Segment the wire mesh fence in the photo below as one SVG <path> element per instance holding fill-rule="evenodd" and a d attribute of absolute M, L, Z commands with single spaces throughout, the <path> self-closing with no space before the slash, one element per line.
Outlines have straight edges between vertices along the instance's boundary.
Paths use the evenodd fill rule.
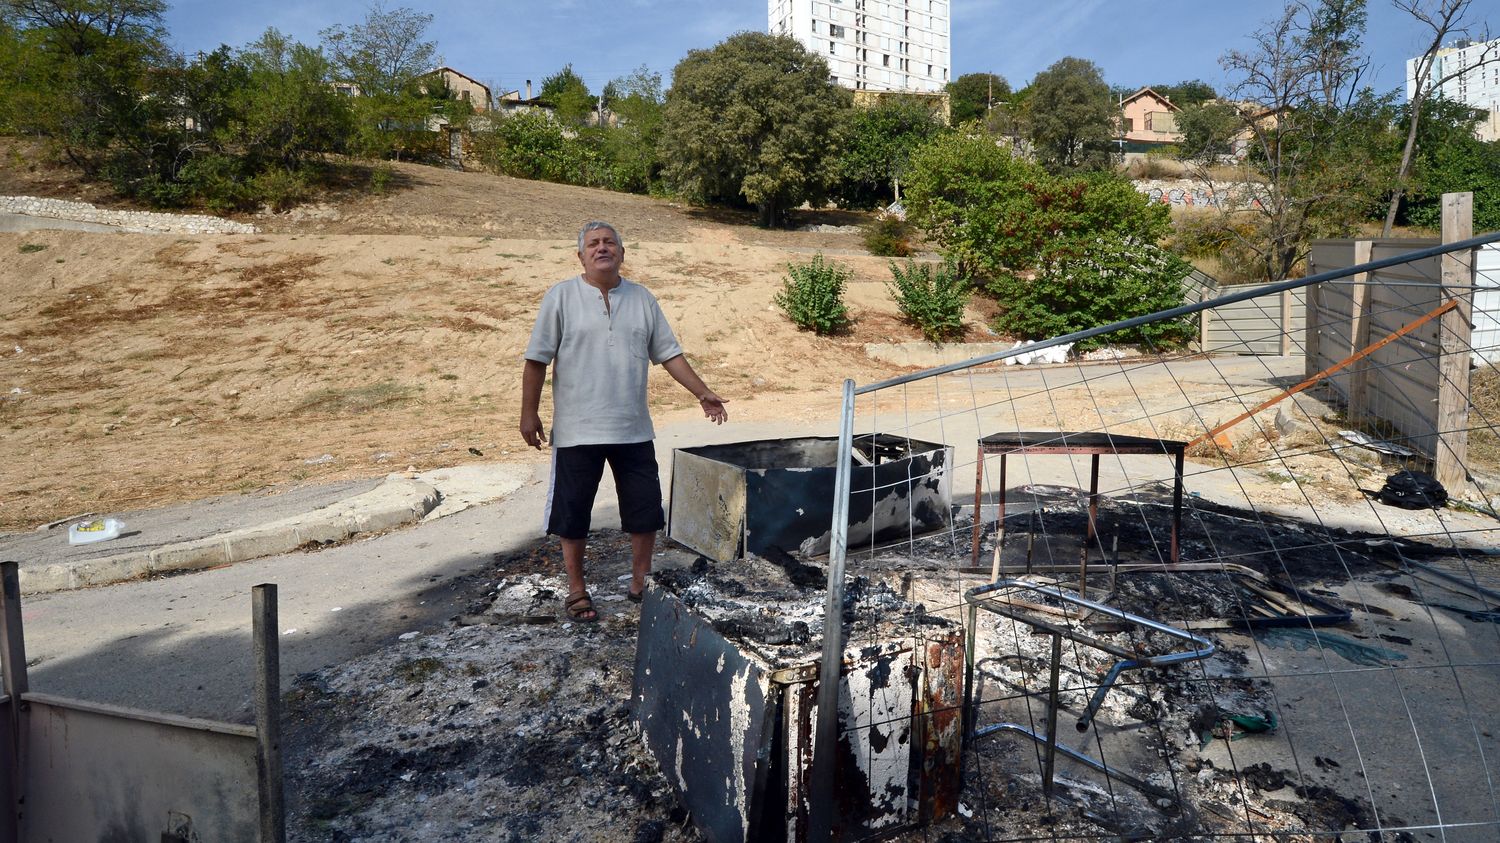
<path fill-rule="evenodd" d="M 867 449 L 839 463 L 871 505 L 916 482 L 941 486 L 951 503 L 943 527 L 894 537 L 852 527 L 846 550 L 835 534 L 831 568 L 888 584 L 930 614 L 967 624 L 962 787 L 952 816 L 905 835 L 916 839 L 1053 840 L 1112 839 L 1385 839 L 1500 840 L 1500 740 L 1500 499 L 1498 332 L 1475 330 L 1500 318 L 1474 265 L 1480 238 L 1414 260 L 1390 259 L 1382 274 L 1335 270 L 1307 291 L 1309 330 L 1291 338 L 1289 355 L 1250 354 L 1282 336 L 1245 335 L 1211 355 L 1114 341 L 1114 330 L 1076 335 L 1070 362 L 1013 365 L 1023 350 L 851 390 L 844 422 L 849 431 L 952 448 L 929 476 L 861 484 L 860 475 L 912 451 Z M 942 713 L 885 705 L 890 716 L 843 729 L 838 741 L 854 755 Z M 1280 314 L 1285 283 L 1237 298 L 1270 314 Z M 1458 467 L 1460 480 L 1439 485 L 1431 475 L 1444 460 Z M 1462 413 L 1445 404 L 1454 390 L 1463 392 Z M 1193 319 L 1192 306 L 1155 318 Z M 1420 261 L 1450 261 L 1434 275 Z"/>

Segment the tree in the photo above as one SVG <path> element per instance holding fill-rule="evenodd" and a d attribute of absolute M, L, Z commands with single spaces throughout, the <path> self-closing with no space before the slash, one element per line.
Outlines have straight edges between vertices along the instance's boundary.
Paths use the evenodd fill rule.
<path fill-rule="evenodd" d="M 1170 227 L 1167 207 L 1149 202 L 1131 183 L 1111 173 L 1051 177 L 1037 164 L 1014 155 L 985 137 L 956 132 L 940 134 L 913 153 L 907 179 L 906 202 L 908 217 L 970 277 L 993 279 L 1033 269 L 1078 250 L 1098 236 L 1110 234 L 1148 244 L 1157 243 Z"/>
<path fill-rule="evenodd" d="M 1413 177 L 1402 206 L 1407 223 L 1435 229 L 1441 225 L 1441 195 L 1450 192 L 1473 192 L 1473 224 L 1476 231 L 1500 230 L 1500 142 L 1483 142 L 1476 138 L 1472 128 L 1485 112 L 1437 96 L 1424 103 L 1425 115 L 1421 118 Z"/>
<path fill-rule="evenodd" d="M 349 98 L 335 91 L 331 84 L 332 67 L 321 51 L 292 41 L 273 27 L 241 51 L 239 57 L 250 75 L 250 84 L 243 90 L 240 106 L 243 121 L 236 140 L 248 157 L 274 163 L 292 171 L 310 154 L 342 151 L 352 130 L 353 116 Z"/>
<path fill-rule="evenodd" d="M 1199 178 L 1212 184 L 1221 201 L 1219 225 L 1230 245 L 1226 250 L 1245 273 L 1268 282 L 1292 276 L 1316 237 L 1348 236 L 1358 220 L 1367 217 L 1389 188 L 1384 168 L 1391 155 L 1389 124 L 1394 115 L 1389 100 L 1358 85 L 1366 62 L 1357 49 L 1363 24 L 1363 0 L 1322 0 L 1314 5 L 1295 1 L 1251 36 L 1251 49 L 1226 53 L 1220 61 L 1232 83 L 1227 99 L 1233 103 L 1233 127 L 1222 124 L 1223 113 L 1215 109 L 1188 116 L 1187 128 L 1194 130 L 1193 146 L 1188 148 Z M 1224 180 L 1206 166 L 1220 162 L 1226 133 L 1244 154 L 1238 177 Z"/>
<path fill-rule="evenodd" d="M 57 47 L 74 56 L 84 56 L 96 51 L 105 42 L 117 39 L 129 42 L 158 44 L 163 31 L 162 17 L 168 6 L 163 0 L 0 0 L 0 17 L 9 17 L 20 29 L 36 29 L 46 32 Z"/>
<path fill-rule="evenodd" d="M 960 76 L 947 84 L 946 90 L 950 98 L 950 118 L 953 125 L 957 126 L 975 119 L 983 120 L 987 118 L 994 105 L 1006 101 L 1011 93 L 1009 84 L 1003 77 L 990 73 L 968 73 Z"/>
<path fill-rule="evenodd" d="M 900 198 L 900 183 L 914 150 L 946 128 L 939 115 L 934 114 L 929 102 L 920 98 L 900 95 L 883 97 L 872 108 L 856 108 L 851 111 L 845 134 L 846 140 L 839 158 L 839 180 L 834 193 L 841 203 L 851 207 L 868 207 Z"/>
<path fill-rule="evenodd" d="M 397 97 L 408 92 L 408 87 L 415 78 L 433 68 L 436 49 L 435 42 L 422 40 L 434 17 L 401 7 L 387 11 L 380 1 L 370 8 L 363 23 L 350 26 L 336 25 L 320 32 L 334 69 L 346 80 L 355 84 L 361 95 L 368 97 Z"/>
<path fill-rule="evenodd" d="M 1217 98 L 1217 94 L 1212 86 L 1208 83 L 1198 79 L 1184 81 L 1170 85 L 1157 85 L 1151 86 L 1156 92 L 1166 97 L 1175 105 L 1183 109 L 1201 105 L 1206 102 Z"/>
<path fill-rule="evenodd" d="M 730 37 L 712 49 L 691 51 L 674 69 L 672 89 L 668 92 L 660 151 L 667 180 L 678 191 L 697 201 L 746 202 L 758 208 L 761 226 L 781 225 L 787 209 L 806 201 L 820 201 L 836 173 L 838 128 L 850 104 L 850 93 L 829 83 L 827 63 L 790 37 L 748 32 Z"/>
<path fill-rule="evenodd" d="M 613 162 L 619 175 L 622 188 L 634 192 L 648 192 L 658 175 L 659 161 L 656 151 L 662 128 L 664 100 L 661 75 L 642 65 L 630 75 L 607 83 L 605 107 L 616 116 L 616 125 L 609 130 L 605 140 L 606 153 Z"/>
<path fill-rule="evenodd" d="M 1184 139 L 1177 145 L 1184 155 L 1191 159 L 1208 162 L 1227 157 L 1235 152 L 1235 141 L 1241 127 L 1241 123 L 1236 107 L 1228 103 L 1208 102 L 1185 106 L 1176 118 L 1177 127 Z"/>
<path fill-rule="evenodd" d="M 1052 171 L 1069 171 L 1107 168 L 1112 162 L 1110 143 L 1117 111 L 1098 66 L 1084 59 L 1064 57 L 1033 79 L 1030 109 L 1031 135 L 1039 159 Z"/>
<path fill-rule="evenodd" d="M 1437 59 L 1445 41 L 1454 36 L 1468 33 L 1468 27 L 1462 23 L 1472 0 L 1393 0 L 1394 5 L 1431 30 L 1431 38 L 1414 68 L 1406 137 L 1385 218 L 1383 236 L 1390 237 L 1414 164 L 1419 125 L 1427 99 L 1447 82 L 1492 62 L 1500 61 L 1500 50 L 1496 50 L 1496 42 L 1489 42 L 1475 62 L 1435 77 Z"/>
<path fill-rule="evenodd" d="M 574 125 L 582 125 L 594 110 L 595 101 L 584 80 L 574 72 L 570 62 L 560 71 L 542 80 L 539 97 L 543 100 L 553 105 L 559 118 Z"/>

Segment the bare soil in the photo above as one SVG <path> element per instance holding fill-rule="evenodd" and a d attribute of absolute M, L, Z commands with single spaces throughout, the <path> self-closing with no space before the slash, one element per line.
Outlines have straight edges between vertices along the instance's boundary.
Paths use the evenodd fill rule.
<path fill-rule="evenodd" d="M 584 221 L 603 218 L 619 226 L 627 245 L 626 274 L 657 294 L 695 366 L 740 420 L 775 418 L 818 402 L 833 406 L 838 377 L 872 378 L 891 371 L 864 356 L 864 343 L 919 340 L 919 331 L 903 322 L 885 290 L 886 261 L 864 253 L 852 214 L 808 214 L 803 222 L 838 227 L 838 231 L 768 231 L 754 228 L 748 214 L 688 208 L 658 199 L 398 163 L 390 192 L 250 219 L 265 233 L 233 236 L 165 236 L 39 232 L 0 234 L 0 255 L 6 255 L 0 322 L 0 530 L 22 529 L 79 513 L 139 508 L 233 492 L 445 466 L 482 457 L 503 458 L 518 447 L 519 361 L 544 289 L 577 272 L 574 235 Z M 856 324 L 846 336 L 822 339 L 795 329 L 771 304 L 789 262 L 808 259 L 819 251 L 856 271 L 848 296 Z M 98 200 L 97 190 L 57 166 L 20 166 L 14 146 L 0 174 L 0 192 Z M 659 421 L 697 412 L 689 395 L 662 377 L 651 388 Z M 978 309 L 969 318 L 972 338 L 991 339 Z"/>

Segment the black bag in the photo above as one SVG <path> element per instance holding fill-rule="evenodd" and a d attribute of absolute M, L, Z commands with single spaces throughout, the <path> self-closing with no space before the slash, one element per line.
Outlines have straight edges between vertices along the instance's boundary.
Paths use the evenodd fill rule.
<path fill-rule="evenodd" d="M 1383 503 L 1405 509 L 1425 509 L 1442 507 L 1448 499 L 1448 495 L 1444 487 L 1432 476 L 1426 472 L 1403 470 L 1389 476 L 1384 486 L 1375 496 Z"/>

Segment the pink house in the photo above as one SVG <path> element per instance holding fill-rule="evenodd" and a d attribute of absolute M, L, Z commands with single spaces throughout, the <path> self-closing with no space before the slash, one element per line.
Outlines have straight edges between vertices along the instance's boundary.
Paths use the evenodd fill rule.
<path fill-rule="evenodd" d="M 1146 147 L 1180 142 L 1184 138 L 1177 128 L 1176 115 L 1181 109 L 1149 87 L 1144 87 L 1120 101 L 1122 137 L 1126 144 L 1138 144 Z"/>

